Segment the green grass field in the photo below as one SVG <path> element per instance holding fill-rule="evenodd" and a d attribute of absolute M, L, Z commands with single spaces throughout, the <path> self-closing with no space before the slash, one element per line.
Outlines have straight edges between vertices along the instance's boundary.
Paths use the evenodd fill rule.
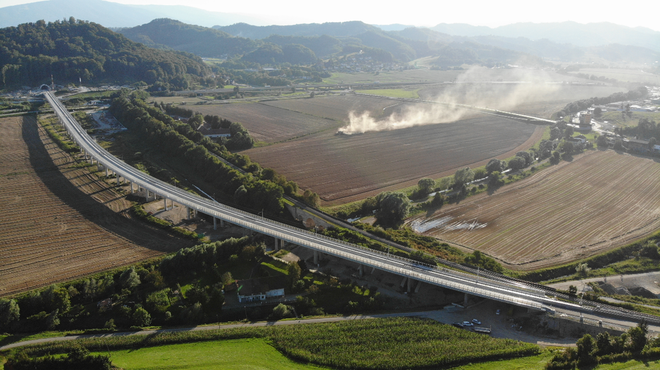
<path fill-rule="evenodd" d="M 376 95 L 389 97 L 402 98 L 419 99 L 418 90 L 394 89 L 376 89 L 374 90 L 356 90 L 356 92 L 360 93 Z"/>
<path fill-rule="evenodd" d="M 254 369 L 325 369 L 320 367 L 297 363 L 288 359 L 267 343 L 265 339 L 250 338 L 246 339 L 214 341 L 170 345 L 130 350 L 111 351 L 110 356 L 114 365 L 127 370 L 132 369 L 139 370 L 160 369 L 239 369 L 243 370 Z M 97 352 L 96 354 L 108 355 L 107 352 Z"/>

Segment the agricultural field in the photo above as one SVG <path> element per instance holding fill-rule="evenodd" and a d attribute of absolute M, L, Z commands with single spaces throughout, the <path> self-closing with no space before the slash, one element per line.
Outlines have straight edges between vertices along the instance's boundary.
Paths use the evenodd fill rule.
<path fill-rule="evenodd" d="M 660 163 L 656 160 L 608 151 L 591 151 L 576 158 L 571 162 L 564 162 L 499 190 L 492 195 L 481 194 L 457 204 L 446 205 L 430 217 L 420 216 L 410 220 L 411 226 L 419 232 L 470 249 L 480 250 L 498 259 L 510 268 L 520 270 L 532 270 L 584 258 L 628 243 L 660 228 Z"/>
<path fill-rule="evenodd" d="M 640 83 L 649 83 L 655 85 L 660 84 L 660 76 L 647 72 L 642 69 L 628 69 L 606 68 L 581 68 L 577 71 L 571 74 L 584 74 L 613 79 L 623 82 Z"/>
<path fill-rule="evenodd" d="M 325 118 L 337 121 L 342 123 L 347 121 L 349 116 L 349 112 L 354 112 L 359 115 L 371 111 L 373 116 L 377 117 L 382 115 L 383 110 L 389 107 L 399 105 L 399 101 L 365 95 L 343 94 L 345 95 L 338 95 L 322 96 L 311 99 L 301 99 L 279 100 L 270 101 L 263 103 L 271 106 L 294 112 L 298 112 L 307 115 Z"/>
<path fill-rule="evenodd" d="M 86 169 L 76 165 L 72 157 L 60 150 L 49 138 L 33 117 L 0 118 L 0 204 L 4 205 L 0 218 L 0 297 L 62 281 L 70 280 L 97 272 L 134 263 L 181 247 L 181 241 L 128 219 L 122 215 L 130 206 L 124 199 Z"/>
<path fill-rule="evenodd" d="M 234 122 L 238 122 L 248 129 L 251 135 L 255 140 L 270 143 L 277 142 L 339 126 L 340 122 L 325 118 L 293 112 L 281 108 L 260 103 L 246 103 L 241 103 L 210 105 L 197 105 L 189 108 L 195 111 L 207 115 L 216 115 Z"/>
<path fill-rule="evenodd" d="M 566 84 L 550 80 L 542 80 L 531 83 L 515 83 L 503 81 L 493 81 L 489 82 L 479 81 L 472 82 L 470 78 L 466 82 L 453 84 L 439 84 L 427 86 L 419 90 L 419 94 L 422 99 L 452 102 L 498 109 L 537 116 L 543 118 L 550 118 L 552 114 L 562 109 L 567 104 L 574 101 L 595 96 L 608 96 L 614 93 L 627 90 L 620 87 L 609 86 Z"/>
<path fill-rule="evenodd" d="M 597 119 L 597 121 L 602 121 L 613 126 L 622 128 L 627 126 L 630 127 L 634 127 L 638 126 L 639 120 L 643 118 L 657 122 L 660 122 L 660 112 L 638 112 L 636 111 L 632 112 L 631 117 L 623 116 L 621 111 L 608 111 L 603 113 L 601 118 Z"/>
<path fill-rule="evenodd" d="M 453 174 L 457 168 L 465 166 L 475 167 L 483 165 L 492 157 L 506 158 L 514 155 L 516 151 L 527 149 L 540 139 L 546 127 L 526 124 L 499 117 L 483 115 L 447 124 L 433 124 L 388 131 L 370 132 L 358 135 L 336 135 L 334 130 L 261 148 L 254 148 L 245 152 L 255 161 L 266 167 L 274 168 L 289 179 L 297 182 L 301 188 L 314 190 L 327 205 L 341 204 L 367 197 L 385 190 L 393 190 L 416 184 L 421 177 L 438 178 Z"/>
<path fill-rule="evenodd" d="M 82 347 L 99 354 L 109 354 L 114 365 L 125 369 L 252 368 L 315 368 L 354 369 L 409 369 L 448 368 L 463 364 L 472 364 L 497 359 L 535 357 L 541 352 L 538 345 L 511 339 L 494 338 L 427 319 L 394 317 L 294 325 L 245 326 L 233 328 L 206 330 L 165 331 L 147 336 L 107 336 L 70 341 L 61 341 L 31 345 L 19 350 L 29 357 L 35 358 L 48 354 L 68 353 L 73 348 Z"/>

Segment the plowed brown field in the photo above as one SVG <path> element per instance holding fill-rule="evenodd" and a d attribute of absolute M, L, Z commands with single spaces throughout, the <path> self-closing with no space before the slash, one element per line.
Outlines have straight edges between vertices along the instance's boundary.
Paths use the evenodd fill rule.
<path fill-rule="evenodd" d="M 192 109 L 205 115 L 217 115 L 222 118 L 241 123 L 250 133 L 255 140 L 270 143 L 286 140 L 295 137 L 302 136 L 340 125 L 341 123 L 333 120 L 296 112 L 260 103 L 234 103 L 232 104 L 208 105 L 196 106 Z"/>
<path fill-rule="evenodd" d="M 517 150 L 527 149 L 540 138 L 545 127 L 526 124 L 498 117 L 481 115 L 477 117 L 446 124 L 427 125 L 389 131 L 369 132 L 359 135 L 337 135 L 333 132 L 326 132 L 265 147 L 252 149 L 246 152 L 251 158 L 265 167 L 274 168 L 289 179 L 294 180 L 303 188 L 315 191 L 327 205 L 346 203 L 376 194 L 382 191 L 397 189 L 415 184 L 422 177 L 437 178 L 452 174 L 459 168 L 465 166 L 476 167 L 484 164 L 491 158 L 513 156 Z"/>
<path fill-rule="evenodd" d="M 455 205 L 444 206 L 430 218 L 419 217 L 411 221 L 414 227 L 425 234 L 472 249 L 480 250 L 508 264 L 510 268 L 528 270 L 550 266 L 589 256 L 599 252 L 617 247 L 660 229 L 660 163 L 650 159 L 610 151 L 588 152 L 572 162 L 565 162 L 511 185 L 492 195 L 482 194 Z"/>
<path fill-rule="evenodd" d="M 75 163 L 71 157 L 57 148 L 32 117 L 0 118 L 0 203 L 3 207 L 0 217 L 0 297 L 62 281 L 68 280 L 120 266 L 126 265 L 171 251 L 189 244 L 129 219 L 121 214 L 131 205 L 107 185 L 90 174 L 88 170 L 72 167 Z"/>

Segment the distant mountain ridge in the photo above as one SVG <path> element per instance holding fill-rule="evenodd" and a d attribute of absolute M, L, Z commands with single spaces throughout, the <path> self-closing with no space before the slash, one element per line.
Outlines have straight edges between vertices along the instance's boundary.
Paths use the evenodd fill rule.
<path fill-rule="evenodd" d="M 497 36 L 511 38 L 524 37 L 533 41 L 545 39 L 562 44 L 571 44 L 583 47 L 588 47 L 615 44 L 639 46 L 660 52 L 660 33 L 644 27 L 633 28 L 605 22 L 584 24 L 569 21 L 554 23 L 517 23 L 494 28 L 464 24 L 440 24 L 430 29 L 451 35 L 471 37 L 478 36 Z"/>
<path fill-rule="evenodd" d="M 20 24 L 34 22 L 38 20 L 53 21 L 67 19 L 72 16 L 78 19 L 82 19 L 104 25 L 106 27 L 132 27 L 146 23 L 159 18 L 173 18 L 186 23 L 210 27 L 215 25 L 232 24 L 239 22 L 250 22 L 256 24 L 265 24 L 264 20 L 258 17 L 242 14 L 237 14 L 213 12 L 192 7 L 182 6 L 147 5 L 129 5 L 100 0 L 48 0 L 27 4 L 11 6 L 0 8 L 0 28 L 15 26 Z"/>
<path fill-rule="evenodd" d="M 132 40 L 149 46 L 184 51 L 207 57 L 218 57 L 230 55 L 247 55 L 268 44 L 276 45 L 280 48 L 269 47 L 254 55 L 271 55 L 274 60 L 292 60 L 283 54 L 285 49 L 296 53 L 301 61 L 364 50 L 382 61 L 396 60 L 402 62 L 430 56 L 435 58 L 436 65 L 444 67 L 465 63 L 515 63 L 519 58 L 538 65 L 543 60 L 576 63 L 654 63 L 660 59 L 660 33 L 646 28 L 632 28 L 609 23 L 580 24 L 575 22 L 549 23 L 520 23 L 494 28 L 461 24 L 440 24 L 432 28 L 416 28 L 398 24 L 375 26 L 358 21 L 303 24 L 283 26 L 260 26 L 244 23 L 259 20 L 234 14 L 210 12 L 186 6 L 141 6 L 127 5 L 101 0 L 50 0 L 29 4 L 0 8 L 0 26 L 35 22 L 42 19 L 48 22 L 66 20 L 72 17 L 112 27 Z M 199 25 L 214 25 L 213 30 Z M 224 23 L 230 26 L 216 26 Z"/>

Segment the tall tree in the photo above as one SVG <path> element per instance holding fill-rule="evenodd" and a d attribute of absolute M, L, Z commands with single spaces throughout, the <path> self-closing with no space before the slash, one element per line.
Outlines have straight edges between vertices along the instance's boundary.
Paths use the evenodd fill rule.
<path fill-rule="evenodd" d="M 376 217 L 379 223 L 389 226 L 393 226 L 399 223 L 408 216 L 410 209 L 410 200 L 404 193 L 398 192 L 386 192 L 380 194 L 378 198 L 379 200 L 379 207 L 376 213 Z"/>

